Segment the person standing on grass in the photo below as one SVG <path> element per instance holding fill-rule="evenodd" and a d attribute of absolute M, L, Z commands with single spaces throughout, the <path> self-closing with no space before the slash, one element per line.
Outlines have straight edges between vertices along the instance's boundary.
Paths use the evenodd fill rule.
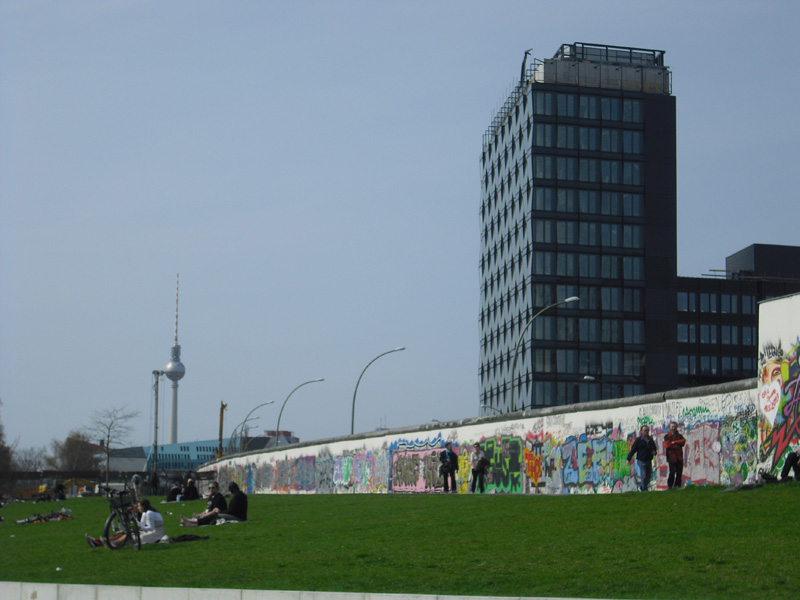
<path fill-rule="evenodd" d="M 476 492 L 476 483 L 480 493 L 484 493 L 485 489 L 485 453 L 481 448 L 480 444 L 476 442 L 472 453 L 470 459 L 472 471 L 471 494 Z"/>
<path fill-rule="evenodd" d="M 786 457 L 780 476 L 782 482 L 786 482 L 791 480 L 789 474 L 790 470 L 794 470 L 794 478 L 798 481 L 800 481 L 800 461 L 799 459 L 800 451 L 793 452 L 789 452 Z"/>
<path fill-rule="evenodd" d="M 668 485 L 668 489 L 678 488 L 682 488 L 683 454 L 683 448 L 686 443 L 686 439 L 678 432 L 678 424 L 674 421 L 670 423 L 669 432 L 664 436 L 666 457 L 669 466 Z"/>
<path fill-rule="evenodd" d="M 448 492 L 457 493 L 456 480 L 456 474 L 458 470 L 458 455 L 452 450 L 452 444 L 449 440 L 445 445 L 445 450 L 440 453 L 440 459 L 442 466 L 442 475 L 444 479 L 444 493 Z"/>
<path fill-rule="evenodd" d="M 648 490 L 652 474 L 653 468 L 652 464 L 657 454 L 657 448 L 653 439 L 650 435 L 650 428 L 645 425 L 640 428 L 640 435 L 636 439 L 631 447 L 627 457 L 628 462 L 630 462 L 635 453 L 640 470 L 641 480 L 639 490 L 643 492 Z"/>

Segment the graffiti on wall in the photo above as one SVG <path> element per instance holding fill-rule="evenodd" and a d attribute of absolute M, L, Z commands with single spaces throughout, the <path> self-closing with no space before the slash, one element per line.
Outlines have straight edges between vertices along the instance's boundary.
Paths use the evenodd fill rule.
<path fill-rule="evenodd" d="M 777 458 L 782 442 L 798 425 L 797 345 L 792 353 L 782 358 L 787 364 L 781 389 L 785 391 L 774 424 L 770 425 L 760 411 L 760 395 L 753 389 L 732 393 L 618 409 L 612 422 L 601 412 L 584 411 L 579 418 L 566 414 L 520 420 L 515 428 L 487 423 L 485 433 L 476 437 L 477 428 L 470 429 L 471 435 L 450 431 L 455 451 L 460 457 L 456 481 L 459 493 L 468 493 L 472 476 L 470 458 L 472 444 L 479 441 L 490 463 L 486 478 L 486 492 L 497 494 L 541 493 L 554 494 L 585 494 L 633 491 L 641 480 L 636 461 L 628 461 L 629 451 L 642 423 L 650 426 L 658 447 L 653 489 L 666 489 L 668 472 L 663 439 L 673 419 L 685 437 L 683 484 L 742 484 L 756 481 L 767 457 L 774 469 L 781 467 Z M 443 491 L 443 479 L 438 471 L 444 439 L 442 431 L 430 431 L 422 437 L 363 440 L 360 448 L 332 451 L 330 445 L 309 446 L 294 454 L 288 451 L 256 453 L 224 460 L 212 465 L 222 486 L 233 480 L 250 493 L 435 493 Z"/>
<path fill-rule="evenodd" d="M 775 472 L 781 468 L 787 454 L 800 443 L 800 363 L 799 365 L 800 337 L 794 344 L 784 351 L 780 341 L 763 345 L 759 357 L 759 407 L 765 419 L 763 430 L 764 437 L 761 447 L 761 462 L 768 462 L 768 471 Z"/>

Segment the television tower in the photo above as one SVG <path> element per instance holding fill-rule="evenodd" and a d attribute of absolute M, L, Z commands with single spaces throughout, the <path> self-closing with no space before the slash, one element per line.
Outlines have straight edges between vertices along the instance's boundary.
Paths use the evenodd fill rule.
<path fill-rule="evenodd" d="M 180 359 L 180 346 L 178 343 L 178 310 L 179 288 L 179 275 L 178 273 L 176 287 L 176 301 L 175 332 L 174 343 L 171 348 L 170 361 L 165 367 L 164 374 L 172 381 L 171 388 L 171 401 L 170 434 L 169 443 L 173 444 L 178 443 L 177 431 L 178 409 L 178 382 L 185 374 L 185 368 Z"/>

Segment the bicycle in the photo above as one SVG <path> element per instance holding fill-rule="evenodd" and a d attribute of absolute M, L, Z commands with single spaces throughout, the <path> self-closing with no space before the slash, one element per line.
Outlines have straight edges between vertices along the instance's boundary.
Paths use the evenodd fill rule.
<path fill-rule="evenodd" d="M 105 546 L 113 550 L 119 549 L 129 543 L 135 552 L 141 548 L 141 541 L 139 527 L 134 508 L 137 501 L 135 490 L 131 490 L 126 486 L 121 492 L 110 488 L 106 488 L 108 498 L 111 511 L 104 525 L 102 539 Z"/>

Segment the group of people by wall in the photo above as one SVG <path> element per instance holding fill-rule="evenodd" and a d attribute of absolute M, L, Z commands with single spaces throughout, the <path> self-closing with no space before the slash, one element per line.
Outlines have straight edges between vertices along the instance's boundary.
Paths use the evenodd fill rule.
<path fill-rule="evenodd" d="M 459 470 L 459 456 L 453 449 L 452 442 L 448 441 L 445 444 L 445 448 L 440 454 L 440 466 L 439 473 L 444 478 L 443 493 L 457 493 L 458 489 L 456 481 L 456 475 Z M 470 482 L 470 493 L 476 493 L 476 488 L 479 493 L 485 493 L 485 480 L 490 464 L 484 452 L 481 448 L 480 443 L 476 442 L 470 455 L 470 463 L 472 475 Z"/>

